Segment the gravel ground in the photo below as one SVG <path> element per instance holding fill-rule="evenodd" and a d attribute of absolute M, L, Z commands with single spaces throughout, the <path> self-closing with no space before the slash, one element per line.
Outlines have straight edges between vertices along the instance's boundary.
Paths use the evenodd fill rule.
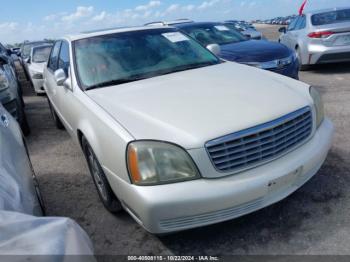
<path fill-rule="evenodd" d="M 99 200 L 79 147 L 73 143 L 66 132 L 55 129 L 49 113 L 46 97 L 38 97 L 32 94 L 27 86 L 25 94 L 26 111 L 32 132 L 28 139 L 30 154 L 42 191 L 47 208 L 47 214 L 51 216 L 65 216 L 73 218 L 87 231 L 93 242 L 97 254 L 163 255 L 167 254 L 216 255 L 243 254 L 350 254 L 350 229 L 349 225 L 350 211 L 350 132 L 350 64 L 337 64 L 333 65 L 318 66 L 300 74 L 301 80 L 317 87 L 323 93 L 327 115 L 333 120 L 336 127 L 335 141 L 328 158 L 319 173 L 303 187 L 285 200 L 255 213 L 227 222 L 163 237 L 153 236 L 145 231 L 125 213 L 115 216 L 106 211 Z M 277 39 L 277 27 L 265 26 L 260 28 L 269 39 Z"/>

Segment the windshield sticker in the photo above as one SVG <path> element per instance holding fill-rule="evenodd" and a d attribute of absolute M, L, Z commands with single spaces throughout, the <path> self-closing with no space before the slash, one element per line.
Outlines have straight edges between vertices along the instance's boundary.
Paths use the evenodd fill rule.
<path fill-rule="evenodd" d="M 220 31 L 227 31 L 231 30 L 227 27 L 223 25 L 222 25 L 215 26 L 216 29 Z"/>
<path fill-rule="evenodd" d="M 184 35 L 179 32 L 171 32 L 167 33 L 163 33 L 162 36 L 163 36 L 173 43 L 175 43 L 185 41 L 189 41 L 189 38 L 188 38 Z"/>

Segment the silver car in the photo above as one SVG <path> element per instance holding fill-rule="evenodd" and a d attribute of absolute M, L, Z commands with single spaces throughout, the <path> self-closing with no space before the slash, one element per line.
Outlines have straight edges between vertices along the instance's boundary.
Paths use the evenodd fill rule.
<path fill-rule="evenodd" d="M 39 188 L 28 154 L 21 131 L 17 122 L 5 109 L 0 102 L 0 212 L 0 257 L 15 255 L 18 257 L 13 259 L 0 259 L 2 261 L 22 261 L 18 256 L 25 255 L 27 260 L 37 261 L 37 257 L 30 259 L 36 255 L 61 255 L 55 261 L 66 261 L 64 255 L 89 255 L 89 257 L 85 256 L 77 257 L 73 261 L 87 261 L 96 262 L 92 256 L 93 252 L 93 248 L 90 239 L 77 223 L 68 218 L 48 217 L 42 217 L 45 210 Z"/>
<path fill-rule="evenodd" d="M 287 28 L 283 27 L 278 30 L 282 33 L 278 41 L 297 51 L 302 69 L 307 69 L 308 65 L 350 61 L 350 8 L 334 8 L 325 10 L 310 12 L 296 17 Z"/>
<path fill-rule="evenodd" d="M 17 122 L 0 103 L 0 182 L 0 210 L 24 213 L 34 215 L 42 215 L 43 211 L 43 202 L 40 193 L 37 181 L 35 177 L 31 163 L 29 159 L 21 131 Z"/>

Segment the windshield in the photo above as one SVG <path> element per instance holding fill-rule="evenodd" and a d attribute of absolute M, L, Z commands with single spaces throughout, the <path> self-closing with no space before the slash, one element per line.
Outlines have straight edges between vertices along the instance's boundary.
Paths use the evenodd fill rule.
<path fill-rule="evenodd" d="M 234 29 L 230 28 L 223 24 L 200 24 L 202 25 L 187 26 L 180 29 L 185 32 L 198 41 L 204 46 L 211 44 L 217 44 L 221 45 L 239 42 L 247 40 L 241 33 Z"/>
<path fill-rule="evenodd" d="M 327 12 L 313 15 L 311 18 L 312 23 L 315 27 L 316 26 L 331 24 L 345 22 L 349 22 L 350 20 L 350 9 L 346 9 L 344 10 L 340 10 Z"/>
<path fill-rule="evenodd" d="M 46 46 L 44 47 L 38 47 L 33 49 L 33 56 L 32 61 L 35 63 L 40 63 L 47 62 L 49 56 L 52 48 L 52 46 Z"/>
<path fill-rule="evenodd" d="M 120 84 L 170 73 L 180 71 L 211 65 L 218 64 L 220 60 L 195 41 L 178 31 L 166 29 L 156 29 L 152 30 L 135 31 L 100 36 L 74 41 L 74 49 L 77 72 L 81 83 L 84 89 L 90 89 L 94 88 Z"/>
<path fill-rule="evenodd" d="M 34 47 L 45 44 L 49 44 L 50 43 L 42 42 L 33 42 L 31 43 L 25 43 L 23 46 L 22 54 L 23 58 L 26 58 L 30 56 L 31 50 Z"/>

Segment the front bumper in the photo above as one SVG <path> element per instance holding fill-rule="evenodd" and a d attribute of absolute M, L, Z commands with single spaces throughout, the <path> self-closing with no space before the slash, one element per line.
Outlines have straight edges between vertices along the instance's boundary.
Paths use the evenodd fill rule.
<path fill-rule="evenodd" d="M 32 84 L 35 92 L 39 94 L 45 93 L 44 87 L 43 86 L 44 80 L 42 79 L 35 79 L 31 78 Z"/>
<path fill-rule="evenodd" d="M 180 183 L 156 186 L 140 186 L 132 185 L 114 175 L 107 174 L 112 187 L 118 195 L 126 210 L 149 232 L 158 234 L 179 231 L 212 224 L 232 219 L 253 212 L 283 199 L 295 191 L 316 174 L 325 160 L 331 145 L 333 134 L 333 124 L 326 118 L 313 137 L 307 143 L 290 153 L 274 161 L 259 167 L 229 177 L 214 179 L 202 179 Z"/>
<path fill-rule="evenodd" d="M 299 78 L 299 61 L 296 59 L 294 62 L 284 67 L 280 68 L 270 69 L 269 71 L 276 73 L 293 78 L 298 80 Z"/>
<path fill-rule="evenodd" d="M 307 61 L 306 65 L 307 64 L 323 64 L 327 63 L 344 62 L 349 62 L 350 60 L 350 47 L 349 45 L 328 47 L 323 45 L 316 45 L 310 44 L 308 47 L 307 56 L 303 57 L 303 61 Z"/>

